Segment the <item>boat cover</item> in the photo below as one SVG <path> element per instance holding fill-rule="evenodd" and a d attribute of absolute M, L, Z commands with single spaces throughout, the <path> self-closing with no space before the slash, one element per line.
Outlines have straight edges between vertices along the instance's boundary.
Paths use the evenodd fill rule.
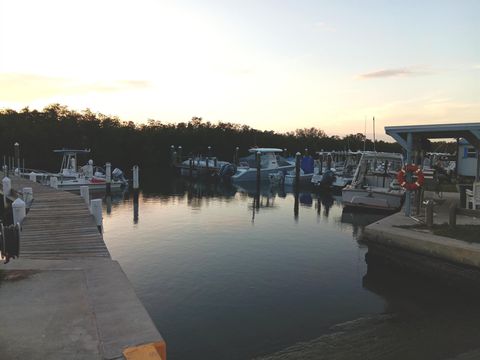
<path fill-rule="evenodd" d="M 301 161 L 301 168 L 305 174 L 310 174 L 314 172 L 314 161 L 312 157 L 310 156 L 304 156 Z"/>

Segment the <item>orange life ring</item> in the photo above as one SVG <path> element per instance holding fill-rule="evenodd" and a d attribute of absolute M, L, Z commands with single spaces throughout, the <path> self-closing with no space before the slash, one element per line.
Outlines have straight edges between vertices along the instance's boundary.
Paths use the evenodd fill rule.
<path fill-rule="evenodd" d="M 407 190 L 415 190 L 419 188 L 423 185 L 425 178 L 423 173 L 420 168 L 416 165 L 412 164 L 408 164 L 403 167 L 397 174 L 397 179 L 400 185 Z M 412 179 L 412 182 L 408 182 L 406 178 L 407 173 L 411 173 L 413 178 L 414 175 L 417 179 L 415 180 Z"/>

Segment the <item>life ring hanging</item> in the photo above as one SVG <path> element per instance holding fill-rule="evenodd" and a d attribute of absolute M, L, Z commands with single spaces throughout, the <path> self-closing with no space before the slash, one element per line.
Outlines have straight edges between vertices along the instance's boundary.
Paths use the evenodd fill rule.
<path fill-rule="evenodd" d="M 407 190 L 415 190 L 419 188 L 423 185 L 425 178 L 423 173 L 418 166 L 413 164 L 409 164 L 404 166 L 397 174 L 397 179 L 400 185 Z M 407 173 L 411 173 L 412 175 L 416 177 L 416 181 L 408 182 L 406 178 Z"/>

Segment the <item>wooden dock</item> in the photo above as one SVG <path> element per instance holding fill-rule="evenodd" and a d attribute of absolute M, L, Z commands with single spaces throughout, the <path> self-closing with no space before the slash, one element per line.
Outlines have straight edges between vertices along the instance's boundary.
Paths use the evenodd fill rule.
<path fill-rule="evenodd" d="M 2 323 L 3 329 L 0 338 L 0 359 L 13 359 L 113 359 L 135 358 L 131 354 L 142 350 L 145 344 L 150 350 L 149 355 L 155 350 L 157 357 L 147 357 L 166 360 L 166 344 L 117 261 L 112 260 L 94 219 L 83 200 L 79 195 L 56 189 L 16 176 L 10 176 L 12 187 L 11 201 L 22 195 L 22 188 L 29 187 L 33 189 L 33 201 L 23 221 L 20 236 L 20 257 L 2 267 L 0 305 L 3 311 Z M 7 281 L 11 276 L 17 281 Z"/>
<path fill-rule="evenodd" d="M 11 200 L 21 195 L 23 187 L 31 187 L 33 191 L 33 202 L 22 224 L 20 254 L 21 258 L 42 259 L 63 259 L 89 257 L 110 257 L 108 250 L 92 216 L 83 200 L 80 196 L 61 190 L 56 189 L 16 176 L 10 176 L 12 183 L 12 191 Z M 4 178 L 4 174 L 0 171 L 0 177 Z"/>

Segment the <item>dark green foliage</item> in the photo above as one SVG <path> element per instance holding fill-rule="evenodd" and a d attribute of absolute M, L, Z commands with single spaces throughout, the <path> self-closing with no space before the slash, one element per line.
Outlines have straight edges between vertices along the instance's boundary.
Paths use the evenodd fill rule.
<path fill-rule="evenodd" d="M 103 164 L 107 161 L 125 170 L 131 169 L 135 163 L 144 168 L 156 168 L 167 167 L 169 163 L 169 150 L 171 145 L 182 146 L 184 158 L 190 154 L 207 153 L 207 147 L 211 145 L 213 154 L 224 160 L 231 161 L 236 146 L 240 147 L 240 156 L 246 155 L 249 148 L 255 146 L 287 148 L 290 155 L 308 148 L 310 152 L 321 150 L 363 150 L 363 134 L 353 134 L 341 138 L 337 136 L 328 136 L 321 130 L 315 128 L 301 129 L 283 134 L 253 129 L 248 126 L 222 122 L 215 124 L 204 122 L 198 117 L 192 118 L 188 123 L 168 124 L 153 120 L 137 125 L 132 122 L 121 122 L 118 118 L 94 113 L 87 109 L 79 113 L 59 104 L 52 104 L 41 111 L 25 109 L 18 112 L 10 109 L 0 110 L 0 155 L 13 155 L 13 145 L 17 140 L 21 145 L 21 157 L 25 159 L 27 168 L 58 170 L 60 159 L 51 150 L 65 148 L 92 149 L 91 157 L 98 164 Z M 391 151 L 399 152 L 400 148 L 397 144 L 378 141 L 376 145 L 377 151 Z M 373 149 L 372 141 L 367 140 L 367 150 Z M 80 165 L 89 159 L 80 159 Z"/>

